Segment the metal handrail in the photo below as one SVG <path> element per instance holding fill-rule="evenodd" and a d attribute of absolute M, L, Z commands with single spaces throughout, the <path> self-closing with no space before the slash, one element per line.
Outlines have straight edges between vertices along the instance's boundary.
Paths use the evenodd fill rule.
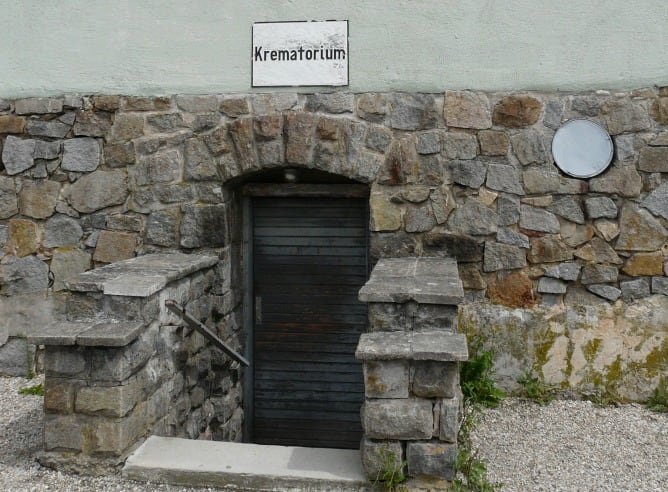
<path fill-rule="evenodd" d="M 241 364 L 245 367 L 247 367 L 251 364 L 244 357 L 233 349 L 222 340 L 205 325 L 186 312 L 185 308 L 174 300 L 165 300 L 165 306 L 172 312 L 180 316 L 182 320 L 192 328 L 200 333 L 226 354 Z"/>

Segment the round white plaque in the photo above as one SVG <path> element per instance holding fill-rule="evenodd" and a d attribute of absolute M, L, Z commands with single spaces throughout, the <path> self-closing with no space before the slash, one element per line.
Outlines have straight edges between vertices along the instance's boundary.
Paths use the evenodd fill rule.
<path fill-rule="evenodd" d="M 556 132 L 552 141 L 552 152 L 556 165 L 568 175 L 578 178 L 590 178 L 603 172 L 612 161 L 614 149 L 612 139 L 606 130 L 592 121 L 580 119 L 574 119 L 563 124 Z"/>

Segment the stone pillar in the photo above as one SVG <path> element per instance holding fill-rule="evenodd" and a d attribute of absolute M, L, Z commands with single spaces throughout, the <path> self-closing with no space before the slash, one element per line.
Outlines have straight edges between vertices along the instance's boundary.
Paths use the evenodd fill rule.
<path fill-rule="evenodd" d="M 360 299 L 369 303 L 370 332 L 361 336 L 355 356 L 364 362 L 365 392 L 366 399 L 362 412 L 364 435 L 361 447 L 363 464 L 368 477 L 373 480 L 380 478 L 385 470 L 407 463 L 409 475 L 415 477 L 432 477 L 450 480 L 454 479 L 457 450 L 457 434 L 462 414 L 462 397 L 459 385 L 458 361 L 466 361 L 468 355 L 465 335 L 457 333 L 457 304 L 463 300 L 463 291 L 454 260 L 437 258 L 380 259 L 367 283 L 360 292 Z"/>
<path fill-rule="evenodd" d="M 176 254 L 154 254 L 116 263 L 83 274 L 69 282 L 68 320 L 47 325 L 29 337 L 31 343 L 45 346 L 44 450 L 40 457 L 41 463 L 55 468 L 89 474 L 104 473 L 120 465 L 131 451 L 150 435 L 197 438 L 211 427 L 220 426 L 235 440 L 240 439 L 243 416 L 240 397 L 241 385 L 231 362 L 225 355 L 216 353 L 202 336 L 184 327 L 180 319 L 165 308 L 165 300 L 172 299 L 185 306 L 189 313 L 206 323 L 229 342 L 233 328 L 214 321 L 212 299 L 216 295 L 215 267 L 218 257 Z"/>

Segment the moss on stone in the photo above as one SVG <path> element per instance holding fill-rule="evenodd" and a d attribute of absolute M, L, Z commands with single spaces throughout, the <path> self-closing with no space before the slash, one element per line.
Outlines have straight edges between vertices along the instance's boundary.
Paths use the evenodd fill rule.
<path fill-rule="evenodd" d="M 583 353 L 586 360 L 591 365 L 595 359 L 601 344 L 602 340 L 598 338 L 590 340 L 584 345 L 583 349 Z"/>

